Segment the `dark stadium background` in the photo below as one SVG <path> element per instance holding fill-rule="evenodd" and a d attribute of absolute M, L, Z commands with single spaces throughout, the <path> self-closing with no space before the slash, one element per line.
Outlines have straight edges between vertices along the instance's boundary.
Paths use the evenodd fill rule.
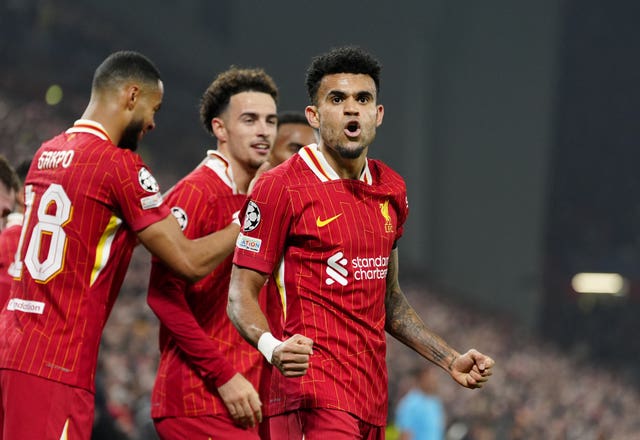
<path fill-rule="evenodd" d="M 165 189 L 196 165 L 212 141 L 198 123 L 198 97 L 217 73 L 231 65 L 264 67 L 275 79 L 281 90 L 280 110 L 302 109 L 307 102 L 303 75 L 311 57 L 339 44 L 358 44 L 373 52 L 384 63 L 380 101 L 385 105 L 385 119 L 369 155 L 386 160 L 407 179 L 411 216 L 400 244 L 401 280 L 427 321 L 441 322 L 443 332 L 461 332 L 452 340 L 460 350 L 473 345 L 498 359 L 516 350 L 536 352 L 541 346 L 582 366 L 596 366 L 620 381 L 618 385 L 637 394 L 638 380 L 640 288 L 640 136 L 639 132 L 640 68 L 640 2 L 583 0 L 520 2 L 501 0 L 448 2 L 443 0 L 346 2 L 193 0 L 177 2 L 130 1 L 4 0 L 0 1 L 0 151 L 14 162 L 34 152 L 40 142 L 66 127 L 81 114 L 88 99 L 93 70 L 108 53 L 120 49 L 137 49 L 153 59 L 163 74 L 166 93 L 155 131 L 145 138 L 140 150 Z M 105 335 L 105 379 L 110 407 L 133 436 L 143 436 L 144 412 L 132 410 L 131 394 L 143 407 L 155 368 L 155 322 L 144 306 L 146 255 L 140 251 Z M 578 294 L 570 286 L 573 275 L 580 272 L 617 272 L 629 281 L 624 295 Z M 490 321 L 515 338 L 504 352 L 477 335 L 474 324 Z M 408 366 L 391 363 L 391 404 L 403 388 L 400 377 Z M 64 99 L 54 107 L 44 104 L 45 93 L 52 84 L 60 85 Z M 518 415 L 502 409 L 497 438 L 503 438 Z M 433 301 L 450 320 L 431 316 Z M 452 391 L 452 401 L 467 398 L 459 391 Z M 417 360 L 393 345 L 409 363 Z M 127 340 L 128 356 L 117 350 Z M 618 401 L 620 419 L 629 417 Z M 519 379 L 511 374 L 504 382 Z"/>

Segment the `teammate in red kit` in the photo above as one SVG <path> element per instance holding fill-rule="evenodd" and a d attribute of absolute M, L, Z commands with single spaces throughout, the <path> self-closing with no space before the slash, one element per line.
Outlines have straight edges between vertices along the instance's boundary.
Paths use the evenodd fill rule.
<path fill-rule="evenodd" d="M 161 439 L 192 438 L 209 438 L 258 439 L 257 425 L 261 420 L 261 403 L 256 390 L 263 360 L 261 355 L 240 336 L 227 317 L 226 308 L 232 256 L 229 251 L 229 257 L 208 276 L 196 283 L 186 283 L 154 258 L 147 301 L 161 321 L 161 359 L 151 400 L 151 411 L 157 431 Z M 165 201 L 179 220 L 187 237 L 197 237 L 224 227 L 233 213 L 239 211 L 245 200 L 249 184 L 259 168 L 266 161 L 276 135 L 277 123 L 276 103 L 278 92 L 275 83 L 262 69 L 246 69 L 232 68 L 217 77 L 202 95 L 200 114 L 205 129 L 217 138 L 217 150 L 209 151 L 205 160 L 171 190 Z M 233 248 L 235 238 L 228 243 Z"/>
<path fill-rule="evenodd" d="M 163 86 L 158 70 L 147 58 L 137 52 L 124 51 L 111 54 L 97 69 L 94 75 L 90 101 L 82 117 L 72 127 L 43 144 L 35 155 L 25 182 L 25 217 L 15 262 L 15 272 L 9 301 L 0 312 L 0 419 L 2 440 L 90 439 L 94 416 L 94 380 L 101 333 L 120 288 L 134 247 L 138 240 L 176 272 L 192 280 L 206 275 L 228 254 L 229 248 L 224 246 L 240 229 L 232 224 L 218 233 L 193 241 L 184 237 L 176 220 L 164 204 L 156 181 L 135 150 L 140 139 L 155 126 L 154 117 L 162 102 Z"/>
<path fill-rule="evenodd" d="M 0 155 L 0 232 L 5 226 L 5 222 L 8 215 L 14 210 L 16 202 L 16 194 L 19 188 L 19 181 L 15 171 L 4 156 Z"/>
<path fill-rule="evenodd" d="M 314 130 L 309 124 L 304 113 L 296 111 L 286 111 L 278 114 L 278 127 L 276 139 L 269 155 L 268 161 L 272 167 L 278 165 L 297 153 L 302 147 L 316 142 Z"/>
<path fill-rule="evenodd" d="M 270 439 L 383 439 L 387 415 L 387 383 L 385 330 L 449 373 L 455 381 L 468 388 L 480 388 L 491 374 L 493 359 L 474 350 L 461 355 L 427 328 L 407 301 L 398 284 L 398 244 L 408 212 L 405 184 L 401 176 L 379 161 L 367 158 L 368 149 L 383 118 L 383 106 L 377 103 L 380 67 L 377 61 L 361 49 L 345 46 L 313 59 L 306 81 L 311 103 L 306 109 L 307 120 L 320 134 L 319 144 L 305 147 L 289 161 L 265 173 L 258 181 L 245 207 L 244 224 L 236 245 L 229 295 L 228 313 L 237 328 L 250 343 L 258 348 L 272 365 L 270 381 L 264 385 L 265 422 Z M 270 307 L 267 318 L 258 307 L 257 295 L 269 275 L 267 302 L 279 299 L 280 308 Z"/>
<path fill-rule="evenodd" d="M 0 233 L 0 308 L 2 308 L 8 299 L 12 277 L 11 273 L 13 268 L 12 263 L 15 258 L 15 253 L 18 247 L 24 213 L 24 195 L 22 189 L 22 183 L 25 179 L 31 160 L 24 160 L 15 167 L 16 180 L 15 206 L 12 212 L 7 215 L 4 229 Z"/>

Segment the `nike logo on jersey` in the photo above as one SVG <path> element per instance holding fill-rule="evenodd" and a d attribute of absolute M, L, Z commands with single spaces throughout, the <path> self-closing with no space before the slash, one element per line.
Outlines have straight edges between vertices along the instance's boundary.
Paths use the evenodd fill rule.
<path fill-rule="evenodd" d="M 317 227 L 321 227 L 320 228 L 325 226 L 332 222 L 338 218 L 343 214 L 341 213 L 339 214 L 324 220 L 321 220 L 319 216 L 317 217 L 316 222 Z"/>

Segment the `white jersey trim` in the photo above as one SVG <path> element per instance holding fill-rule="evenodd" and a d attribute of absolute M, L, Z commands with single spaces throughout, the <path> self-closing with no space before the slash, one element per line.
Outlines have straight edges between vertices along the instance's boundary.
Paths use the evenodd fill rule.
<path fill-rule="evenodd" d="M 99 123 L 95 121 L 85 119 L 82 119 L 75 121 L 74 126 L 68 129 L 65 133 L 89 133 L 94 135 L 105 141 L 110 141 L 110 139 L 105 135 L 106 131 L 103 126 Z"/>
<path fill-rule="evenodd" d="M 238 194 L 237 188 L 234 180 L 231 166 L 229 161 L 221 153 L 216 150 L 207 150 L 207 156 L 203 161 L 203 165 L 206 166 L 217 174 L 222 181 L 232 190 L 233 194 Z"/>
<path fill-rule="evenodd" d="M 22 226 L 24 217 L 23 213 L 16 212 L 12 212 L 7 216 L 6 220 L 5 229 L 14 226 Z"/>
<path fill-rule="evenodd" d="M 314 174 L 323 182 L 338 180 L 342 179 L 339 176 L 326 159 L 323 153 L 319 149 L 317 144 L 310 144 L 310 145 L 303 147 L 298 153 Z M 371 173 L 368 166 L 368 159 L 365 158 L 365 168 L 358 179 L 370 185 L 372 182 Z"/>

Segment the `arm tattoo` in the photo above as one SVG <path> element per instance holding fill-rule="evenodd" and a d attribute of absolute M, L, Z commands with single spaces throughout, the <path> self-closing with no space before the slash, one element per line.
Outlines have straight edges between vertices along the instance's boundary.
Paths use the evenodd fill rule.
<path fill-rule="evenodd" d="M 390 257 L 387 278 L 387 289 L 385 301 L 386 313 L 385 330 L 394 337 L 427 359 L 445 369 L 450 370 L 457 354 L 444 340 L 427 328 L 422 320 L 408 302 L 398 283 L 398 267 L 397 250 L 394 250 Z"/>

